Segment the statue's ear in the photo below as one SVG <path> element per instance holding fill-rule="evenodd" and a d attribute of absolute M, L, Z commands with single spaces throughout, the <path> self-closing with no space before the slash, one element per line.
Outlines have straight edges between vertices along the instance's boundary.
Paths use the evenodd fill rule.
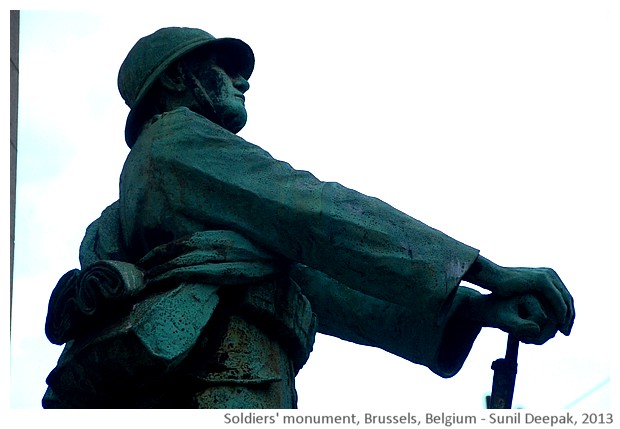
<path fill-rule="evenodd" d="M 182 65 L 178 62 L 169 66 L 159 77 L 160 82 L 165 89 L 175 92 L 184 92 L 187 88 L 184 77 L 184 71 Z"/>

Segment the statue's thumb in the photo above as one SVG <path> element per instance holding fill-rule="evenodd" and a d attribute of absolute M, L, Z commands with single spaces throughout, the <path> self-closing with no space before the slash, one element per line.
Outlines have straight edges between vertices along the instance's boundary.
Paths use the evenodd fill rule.
<path fill-rule="evenodd" d="M 510 328 L 506 330 L 509 333 L 514 335 L 521 340 L 538 337 L 541 331 L 539 325 L 531 320 L 523 319 L 515 315 L 506 320 L 507 324 Z"/>
<path fill-rule="evenodd" d="M 529 339 L 538 337 L 541 331 L 539 326 L 534 322 L 526 320 L 521 319 L 515 333 L 516 337 L 522 339 Z"/>

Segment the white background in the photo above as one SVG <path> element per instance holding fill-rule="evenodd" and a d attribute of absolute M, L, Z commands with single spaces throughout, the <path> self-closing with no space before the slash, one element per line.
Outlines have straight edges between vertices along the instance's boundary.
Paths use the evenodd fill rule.
<path fill-rule="evenodd" d="M 10 408 L 40 409 L 46 378 L 62 349 L 49 343 L 43 333 L 49 295 L 62 274 L 78 266 L 78 249 L 85 229 L 118 195 L 118 177 L 128 151 L 123 135 L 127 109 L 116 88 L 117 71 L 128 50 L 141 37 L 165 26 L 197 26 L 218 36 L 243 38 L 255 51 L 256 65 L 247 97 L 248 124 L 239 134 L 295 167 L 384 200 L 420 220 L 476 248 L 493 261 L 508 266 L 551 266 L 559 273 L 576 300 L 577 319 L 570 338 L 559 335 L 543 346 L 521 345 L 514 405 L 529 409 L 610 409 L 610 380 L 617 342 L 618 226 L 619 60 L 618 6 L 616 2 L 530 1 L 404 2 L 406 1 L 233 1 L 174 2 L 164 6 L 86 10 L 21 11 L 17 208 L 13 312 L 10 363 Z M 313 354 L 296 379 L 301 410 L 481 410 L 492 383 L 491 362 L 504 355 L 506 334 L 484 329 L 459 375 L 445 381 L 424 368 L 377 350 L 319 335 Z"/>

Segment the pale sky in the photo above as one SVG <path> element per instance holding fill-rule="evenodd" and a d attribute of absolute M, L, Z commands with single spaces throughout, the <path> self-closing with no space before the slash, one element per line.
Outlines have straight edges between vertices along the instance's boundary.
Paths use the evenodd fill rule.
<path fill-rule="evenodd" d="M 165 26 L 199 27 L 219 37 L 243 38 L 255 51 L 256 66 L 247 95 L 248 123 L 240 135 L 294 166 L 383 200 L 414 217 L 481 251 L 487 258 L 506 266 L 550 266 L 557 271 L 575 298 L 577 317 L 571 336 L 558 335 L 543 346 L 521 345 L 514 405 L 534 409 L 607 409 L 612 406 L 610 377 L 617 339 L 618 240 L 618 161 L 620 84 L 618 6 L 615 2 L 542 2 L 266 1 L 203 1 L 197 6 L 176 1 L 172 9 L 65 11 L 22 11 L 21 18 L 17 206 L 11 360 L 10 407 L 40 410 L 46 376 L 53 368 L 62 348 L 48 342 L 43 331 L 48 299 L 60 276 L 78 265 L 78 248 L 86 227 L 118 196 L 118 178 L 128 150 L 122 134 L 128 110 L 115 87 L 118 69 L 127 52 L 139 38 Z M 480 410 L 492 384 L 491 362 L 505 354 L 506 333 L 488 329 L 480 335 L 460 374 L 445 381 L 424 368 L 378 350 L 319 335 L 310 359 L 296 380 L 301 410 L 406 410 L 415 409 Z"/>

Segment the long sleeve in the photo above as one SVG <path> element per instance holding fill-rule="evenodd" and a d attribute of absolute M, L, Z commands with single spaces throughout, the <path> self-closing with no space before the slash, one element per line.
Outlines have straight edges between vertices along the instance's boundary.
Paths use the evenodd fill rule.
<path fill-rule="evenodd" d="M 234 230 L 281 257 L 306 265 L 361 293 L 417 311 L 427 313 L 435 326 L 443 324 L 456 288 L 462 276 L 477 256 L 477 251 L 420 222 L 377 199 L 362 194 L 335 183 L 321 181 L 308 172 L 295 170 L 287 163 L 275 160 L 267 152 L 186 109 L 182 108 L 162 115 L 145 128 L 128 158 L 121 177 L 121 222 L 126 245 L 138 258 L 157 245 L 200 230 L 222 228 Z"/>
<path fill-rule="evenodd" d="M 320 272 L 300 264 L 294 264 L 291 270 L 290 275 L 310 302 L 318 322 L 318 332 L 362 345 L 377 347 L 414 363 L 423 365 L 444 378 L 453 376 L 460 370 L 466 359 L 481 328 L 480 324 L 459 318 L 454 313 L 460 302 L 471 290 L 463 287 L 456 288 L 452 306 L 447 315 L 444 323 L 437 323 L 425 312 L 415 311 L 405 306 L 385 301 L 363 294 L 340 283 Z"/>

